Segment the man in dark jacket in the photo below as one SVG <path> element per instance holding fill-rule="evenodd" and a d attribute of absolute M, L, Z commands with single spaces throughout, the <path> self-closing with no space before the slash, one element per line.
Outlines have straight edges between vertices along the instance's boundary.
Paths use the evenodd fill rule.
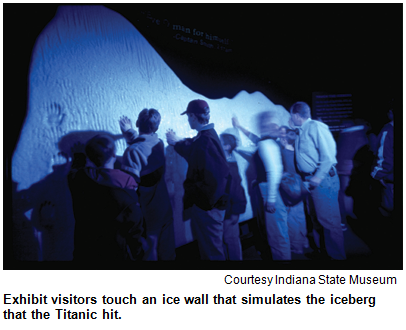
<path fill-rule="evenodd" d="M 68 183 L 72 198 L 75 223 L 73 260 L 77 262 L 96 263 L 105 263 L 128 260 L 141 260 L 143 256 L 146 245 L 143 235 L 143 220 L 135 189 L 137 185 L 131 176 L 114 168 L 115 152 L 114 141 L 108 136 L 99 136 L 93 138 L 87 143 L 86 154 L 77 151 L 74 154 L 72 167 L 68 177 Z M 86 166 L 86 155 L 90 161 L 91 166 Z"/>
<path fill-rule="evenodd" d="M 176 152 L 186 159 L 188 163 L 187 177 L 184 183 L 184 209 L 192 207 L 192 229 L 198 243 L 202 260 L 225 260 L 223 248 L 223 223 L 227 201 L 226 186 L 230 178 L 228 165 L 218 136 L 214 128 L 214 124 L 209 124 L 210 110 L 207 102 L 200 100 L 192 100 L 185 111 L 181 115 L 187 114 L 190 127 L 198 131 L 196 137 L 180 140 L 171 129 L 167 134 L 168 144 L 174 146 Z"/>

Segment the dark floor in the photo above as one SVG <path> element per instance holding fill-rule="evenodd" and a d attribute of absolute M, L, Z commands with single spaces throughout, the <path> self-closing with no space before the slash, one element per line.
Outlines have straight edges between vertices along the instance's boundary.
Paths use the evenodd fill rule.
<path fill-rule="evenodd" d="M 349 217 L 343 227 L 344 242 L 347 258 L 345 262 L 337 261 L 331 262 L 331 261 L 316 259 L 311 255 L 313 251 L 310 247 L 304 250 L 304 254 L 292 254 L 292 261 L 288 268 L 295 269 L 388 269 L 403 269 L 402 233 L 393 233 L 393 239 L 387 235 L 391 232 L 388 225 L 382 222 L 365 223 Z M 286 268 L 286 263 L 275 262 L 267 250 L 267 246 L 260 238 L 256 228 L 255 218 L 240 224 L 240 229 L 243 254 L 243 261 L 255 261 L 255 267 L 275 269 Z M 177 249 L 177 260 L 189 262 L 200 260 L 197 242 L 195 241 Z M 242 269 L 247 268 L 240 262 L 237 267 Z M 368 230 L 372 226 L 376 226 L 375 230 Z M 401 230 L 401 226 L 398 227 L 396 231 Z"/>

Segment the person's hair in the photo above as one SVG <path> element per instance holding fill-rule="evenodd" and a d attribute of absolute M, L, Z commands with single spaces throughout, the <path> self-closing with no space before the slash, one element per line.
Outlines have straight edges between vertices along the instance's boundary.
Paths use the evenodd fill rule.
<path fill-rule="evenodd" d="M 259 128 L 261 132 L 266 131 L 268 136 L 275 137 L 275 138 L 279 137 L 280 133 L 279 130 L 279 126 L 274 122 L 276 118 L 274 113 L 270 111 L 266 111 L 259 113 L 257 116 L 257 120 L 258 128 Z"/>
<path fill-rule="evenodd" d="M 207 113 L 194 113 L 194 114 L 196 117 L 198 122 L 201 124 L 205 125 L 209 123 L 210 117 L 210 111 L 208 107 L 205 108 L 206 112 Z"/>
<path fill-rule="evenodd" d="M 394 114 L 396 111 L 398 107 L 397 102 L 393 97 L 388 103 L 388 107 L 387 113 L 388 117 L 390 120 L 394 120 Z"/>
<path fill-rule="evenodd" d="M 285 129 L 286 130 L 286 134 L 290 129 L 290 127 L 283 125 L 284 126 L 280 126 L 279 129 L 280 130 Z"/>
<path fill-rule="evenodd" d="M 144 109 L 140 112 L 136 123 L 136 127 L 138 127 L 140 131 L 141 132 L 147 134 L 154 133 L 158 130 L 161 119 L 160 113 L 156 110 L 151 108 L 152 109 Z"/>
<path fill-rule="evenodd" d="M 237 143 L 235 135 L 229 134 L 224 133 L 219 136 L 223 139 L 225 145 L 230 145 L 231 149 L 230 152 L 231 152 L 237 147 Z"/>
<path fill-rule="evenodd" d="M 301 118 L 306 119 L 311 117 L 311 112 L 310 108 L 308 104 L 304 102 L 296 102 L 296 103 L 292 105 L 290 109 L 290 113 L 293 114 L 297 113 Z"/>
<path fill-rule="evenodd" d="M 257 121 L 258 127 L 260 127 L 272 120 L 274 116 L 271 111 L 266 111 L 259 113 L 257 116 Z"/>
<path fill-rule="evenodd" d="M 109 135 L 105 134 L 99 134 L 90 139 L 87 143 L 85 149 L 86 156 L 98 167 L 102 167 L 110 158 L 115 156 L 115 145 L 114 141 Z"/>

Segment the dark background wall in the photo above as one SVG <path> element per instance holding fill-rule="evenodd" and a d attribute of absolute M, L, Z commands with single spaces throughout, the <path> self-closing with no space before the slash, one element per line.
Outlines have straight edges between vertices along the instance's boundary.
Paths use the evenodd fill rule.
<path fill-rule="evenodd" d="M 401 105 L 403 64 L 402 4 L 220 4 L 130 4 L 110 5 L 106 6 L 124 16 L 139 30 L 178 76 L 189 88 L 209 98 L 234 97 L 240 90 L 260 91 L 273 102 L 289 108 L 294 101 L 303 100 L 311 104 L 313 92 L 353 93 L 354 117 L 362 117 L 371 123 L 373 130 L 377 133 L 386 121 L 386 105 L 389 98 L 396 97 Z M 4 127 L 7 134 L 4 147 L 6 164 L 5 171 L 9 174 L 9 163 L 25 117 L 28 97 L 27 84 L 31 54 L 36 38 L 55 14 L 58 4 L 4 4 Z M 192 33 L 193 29 L 228 40 L 226 46 L 206 39 L 207 43 L 226 47 L 229 51 L 189 43 L 175 38 L 180 36 L 201 39 Z M 174 25 L 190 29 L 190 33 L 174 29 Z"/>
<path fill-rule="evenodd" d="M 311 103 L 312 92 L 353 93 L 355 115 L 373 121 L 381 111 L 387 99 L 402 92 L 402 48 L 403 43 L 402 28 L 402 5 L 322 4 L 276 4 L 188 5 L 154 5 L 148 4 L 127 11 L 125 6 L 109 6 L 130 20 L 155 48 L 174 71 L 190 88 L 209 97 L 215 98 L 224 96 L 232 97 L 243 88 L 251 91 L 259 90 L 274 102 L 288 107 L 297 100 L 304 100 Z M 228 53 L 175 40 L 173 30 L 163 27 L 165 18 L 171 23 L 193 28 L 231 39 L 228 47 L 233 51 Z M 157 25 L 158 18 L 161 23 Z"/>

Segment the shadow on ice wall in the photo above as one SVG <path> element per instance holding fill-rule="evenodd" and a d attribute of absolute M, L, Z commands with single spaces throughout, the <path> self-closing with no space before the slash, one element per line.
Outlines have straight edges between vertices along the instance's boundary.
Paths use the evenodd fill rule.
<path fill-rule="evenodd" d="M 196 132 L 191 130 L 185 117 L 180 115 L 185 109 L 189 101 L 197 98 L 206 99 L 211 109 L 211 121 L 219 134 L 231 126 L 231 118 L 235 114 L 247 129 L 256 133 L 254 115 L 265 110 L 273 111 L 280 125 L 287 123 L 290 114 L 281 106 L 275 105 L 260 92 L 249 94 L 243 90 L 232 99 L 226 98 L 211 100 L 192 91 L 183 84 L 142 36 L 127 20 L 117 13 L 102 6 L 60 6 L 54 18 L 39 36 L 33 50 L 29 76 L 29 97 L 27 115 L 12 161 L 13 197 L 13 229 L 14 255 L 17 260 L 72 260 L 74 220 L 66 176 L 70 167 L 70 148 L 78 141 L 84 143 L 97 132 L 107 132 L 116 139 L 117 155 L 122 155 L 126 147 L 118 125 L 119 116 L 125 115 L 135 122 L 139 112 L 144 108 L 154 108 L 160 110 L 162 121 L 157 134 L 166 144 L 167 167 L 166 179 L 174 210 L 176 246 L 180 246 L 193 241 L 189 220 L 184 221 L 182 201 L 183 183 L 187 168 L 186 161 L 175 153 L 172 147 L 167 146 L 165 136 L 166 129 L 173 128 L 180 137 L 193 137 Z M 237 159 L 243 178 L 243 184 L 249 201 L 246 172 L 250 164 L 241 157 Z M 241 216 L 241 221 L 252 218 L 251 206 L 248 202 L 246 213 Z M 241 146 L 251 148 L 250 142 L 243 135 Z"/>

